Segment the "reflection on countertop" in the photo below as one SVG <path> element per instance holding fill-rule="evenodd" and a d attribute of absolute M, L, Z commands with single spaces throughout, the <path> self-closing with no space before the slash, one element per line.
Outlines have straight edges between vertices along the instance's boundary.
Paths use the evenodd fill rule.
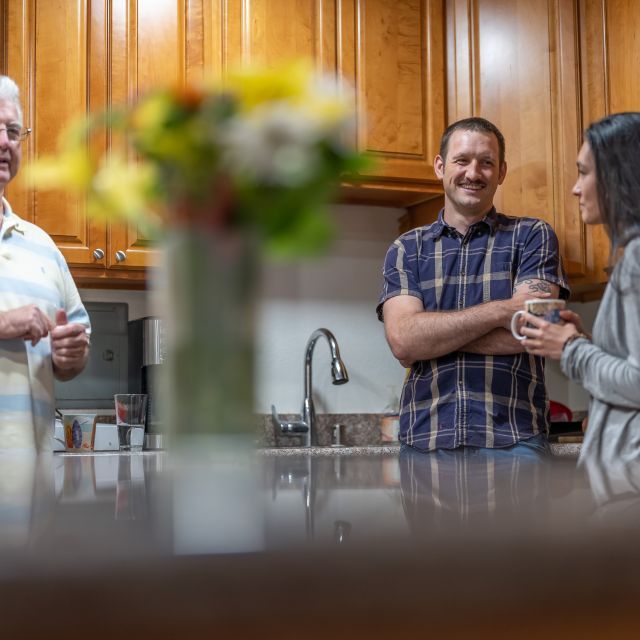
<path fill-rule="evenodd" d="M 111 637 L 125 626 L 129 633 L 151 633 L 158 637 L 200 637 L 214 626 L 225 637 L 302 637 L 378 637 L 399 632 L 419 632 L 428 616 L 430 632 L 443 637 L 468 637 L 469 630 L 506 638 L 525 618 L 530 632 L 552 629 L 591 637 L 603 620 L 614 635 L 640 594 L 638 582 L 637 519 L 603 520 L 592 492 L 588 470 L 577 470 L 575 458 L 555 457 L 543 462 L 471 456 L 409 456 L 396 450 L 346 455 L 267 455 L 257 451 L 203 455 L 187 460 L 168 452 L 64 454 L 41 458 L 0 454 L 4 472 L 0 492 L 0 594 L 8 612 L 7 633 L 17 630 L 25 637 L 47 631 L 47 637 L 78 637 L 91 625 L 93 637 Z M 79 603 L 72 628 L 45 625 L 70 599 Z M 134 608 L 119 608 L 125 589 L 138 594 Z M 626 508 L 639 497 L 626 485 L 624 495 Z M 552 608 L 562 592 L 563 609 Z M 600 487 L 606 470 L 598 469 Z"/>
<path fill-rule="evenodd" d="M 575 459 L 557 457 L 539 465 L 520 460 L 480 459 L 450 451 L 448 457 L 418 454 L 411 457 L 394 445 L 385 446 L 290 449 L 283 456 L 273 450 L 247 450 L 237 457 L 205 457 L 195 464 L 162 451 L 136 453 L 60 453 L 46 459 L 16 459 L 9 465 L 10 456 L 5 454 L 5 469 L 15 482 L 6 482 L 1 500 L 13 510 L 1 509 L 0 514 L 9 515 L 16 535 L 0 539 L 0 554 L 9 539 L 11 551 L 20 551 L 18 531 L 22 531 L 27 554 L 44 550 L 61 558 L 81 554 L 97 561 L 111 556 L 237 553 L 288 549 L 291 545 L 332 544 L 334 538 L 358 540 L 358 544 L 372 544 L 395 536 L 404 540 L 416 527 L 427 537 L 442 529 L 442 517 L 449 518 L 452 530 L 461 524 L 451 513 L 492 513 L 507 530 L 527 523 L 537 531 L 579 528 L 594 506 L 586 476 L 575 468 Z M 417 527 L 416 516 L 426 521 Z M 18 528 L 17 510 L 23 515 Z"/>

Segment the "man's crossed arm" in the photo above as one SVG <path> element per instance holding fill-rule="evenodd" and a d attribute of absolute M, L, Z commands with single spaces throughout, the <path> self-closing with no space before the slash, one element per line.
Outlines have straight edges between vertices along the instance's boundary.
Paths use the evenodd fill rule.
<path fill-rule="evenodd" d="M 386 338 L 394 355 L 403 366 L 409 366 L 417 361 L 435 358 L 457 351 L 464 351 L 487 355 L 509 355 L 524 351 L 522 345 L 511 336 L 510 325 L 512 315 L 523 306 L 525 300 L 535 297 L 556 297 L 559 293 L 559 287 L 543 280 L 531 279 L 519 283 L 515 288 L 511 299 L 494 301 L 455 311 L 424 311 L 422 302 L 414 296 L 402 295 L 391 298 L 384 303 L 384 318 Z"/>

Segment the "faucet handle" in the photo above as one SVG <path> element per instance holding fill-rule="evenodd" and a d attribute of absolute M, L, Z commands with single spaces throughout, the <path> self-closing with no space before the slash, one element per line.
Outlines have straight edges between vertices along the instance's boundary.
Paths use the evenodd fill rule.
<path fill-rule="evenodd" d="M 279 416 L 274 405 L 271 405 L 271 412 L 272 422 L 276 431 L 285 435 L 294 435 L 308 432 L 309 428 L 307 424 L 302 420 L 291 422 L 282 421 Z"/>

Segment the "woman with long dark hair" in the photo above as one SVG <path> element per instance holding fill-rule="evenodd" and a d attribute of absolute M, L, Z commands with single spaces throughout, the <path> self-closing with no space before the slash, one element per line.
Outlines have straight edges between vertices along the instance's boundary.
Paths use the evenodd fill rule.
<path fill-rule="evenodd" d="M 523 319 L 531 325 L 521 330 L 528 337 L 522 342 L 529 353 L 560 360 L 562 370 L 570 379 L 579 383 L 590 393 L 589 421 L 579 461 L 588 465 L 593 462 L 601 466 L 633 463 L 632 467 L 640 469 L 640 337 L 640 112 L 628 112 L 610 115 L 590 125 L 585 131 L 584 142 L 578 156 L 578 178 L 572 192 L 578 197 L 582 219 L 587 224 L 604 224 L 609 236 L 612 271 L 594 325 L 592 338 L 583 331 L 579 316 L 571 311 L 561 312 L 566 324 L 551 324 L 527 313 Z"/>

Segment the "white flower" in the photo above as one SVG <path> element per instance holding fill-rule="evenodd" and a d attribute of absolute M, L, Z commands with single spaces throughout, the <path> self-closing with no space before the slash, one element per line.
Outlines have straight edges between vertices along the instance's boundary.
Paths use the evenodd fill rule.
<path fill-rule="evenodd" d="M 294 186 L 304 183 L 313 173 L 318 165 L 318 144 L 324 133 L 322 119 L 314 118 L 312 114 L 286 102 L 280 101 L 238 116 L 231 120 L 221 139 L 223 149 L 222 160 L 231 174 L 247 179 L 273 185 Z"/>

